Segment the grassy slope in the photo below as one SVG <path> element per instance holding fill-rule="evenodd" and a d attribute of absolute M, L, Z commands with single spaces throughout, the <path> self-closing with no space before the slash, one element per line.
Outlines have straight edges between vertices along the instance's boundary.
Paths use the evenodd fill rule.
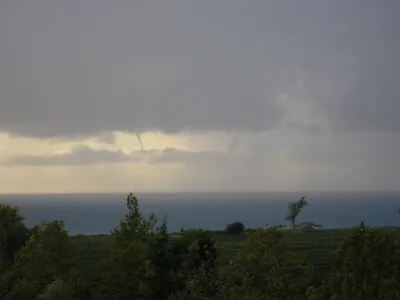
<path fill-rule="evenodd" d="M 330 267 L 334 261 L 336 252 L 338 248 L 345 239 L 349 233 L 348 228 L 343 230 L 324 230 L 312 232 L 295 232 L 285 231 L 285 237 L 290 249 L 305 256 L 312 263 L 317 266 L 326 267 Z M 217 234 L 215 236 L 218 242 L 222 247 L 220 253 L 220 261 L 222 264 L 227 262 L 233 255 L 241 251 L 245 250 L 243 243 L 245 239 L 244 235 L 231 236 L 224 234 Z"/>
<path fill-rule="evenodd" d="M 290 248 L 295 251 L 305 256 L 312 263 L 322 271 L 327 270 L 334 264 L 336 251 L 348 235 L 351 229 L 336 229 L 334 230 L 322 230 L 311 232 L 285 232 L 286 238 Z M 71 237 L 79 247 L 82 266 L 89 268 L 100 261 L 106 255 L 107 247 L 107 236 L 80 236 L 76 237 Z M 245 249 L 243 243 L 246 238 L 246 234 L 234 235 L 230 235 L 223 233 L 214 233 L 214 237 L 219 245 L 221 246 L 220 250 L 219 263 L 223 264 L 227 263 L 232 256 Z"/>

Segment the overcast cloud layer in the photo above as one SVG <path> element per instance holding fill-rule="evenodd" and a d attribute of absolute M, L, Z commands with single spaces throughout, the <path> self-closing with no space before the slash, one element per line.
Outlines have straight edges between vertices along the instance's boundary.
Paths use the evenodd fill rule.
<path fill-rule="evenodd" d="M 105 1 L 22 0 L 18 1 L 3 1 L 0 6 L 0 129 L 19 135 L 43 137 L 89 135 L 116 130 L 138 132 L 153 130 L 169 132 L 185 130 L 242 130 L 258 131 L 274 129 L 287 112 L 277 100 L 280 93 L 288 93 L 301 78 L 304 86 L 303 101 L 310 109 L 313 118 L 324 120 L 330 129 L 340 132 L 359 131 L 400 131 L 399 75 L 400 55 L 400 2 L 395 0 L 335 1 L 238 1 L 234 0 L 204 1 Z M 302 130 L 302 124 L 291 123 Z"/>
<path fill-rule="evenodd" d="M 133 184 L 139 191 L 189 191 L 342 190 L 399 190 L 398 172 L 400 165 L 400 1 L 396 0 L 276 0 L 200 0 L 145 0 L 141 1 L 119 0 L 17 0 L 0 2 L 0 193 L 130 191 Z"/>

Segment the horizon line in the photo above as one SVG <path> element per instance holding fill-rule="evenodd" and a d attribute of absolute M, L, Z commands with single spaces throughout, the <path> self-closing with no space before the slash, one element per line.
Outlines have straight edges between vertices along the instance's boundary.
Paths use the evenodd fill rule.
<path fill-rule="evenodd" d="M 298 194 L 305 193 L 303 194 L 312 193 L 400 193 L 400 190 L 395 190 L 391 189 L 381 190 L 375 189 L 373 190 L 308 190 L 286 191 L 282 190 L 250 191 L 195 191 L 191 192 L 187 191 L 160 191 L 152 192 L 148 191 L 142 192 L 135 192 L 131 191 L 125 192 L 63 192 L 25 193 L 0 193 L 0 196 L 27 196 L 66 195 L 64 196 L 73 195 L 127 195 L 131 193 L 135 195 L 144 194 L 206 194 L 268 194 L 279 193 Z"/>

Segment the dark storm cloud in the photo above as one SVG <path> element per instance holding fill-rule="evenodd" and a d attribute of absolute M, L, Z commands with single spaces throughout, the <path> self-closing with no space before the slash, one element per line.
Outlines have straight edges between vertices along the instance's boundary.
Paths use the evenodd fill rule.
<path fill-rule="evenodd" d="M 2 1 L 0 10 L 0 130 L 22 135 L 44 137 L 90 135 L 116 130 L 140 132 L 150 130 L 160 130 L 166 132 L 185 130 L 244 130 L 257 131 L 275 128 L 286 112 L 276 101 L 277 95 L 291 89 L 299 79 L 304 79 L 308 99 L 322 117 L 326 117 L 335 131 L 398 131 L 400 127 L 396 112 L 400 111 L 399 94 L 400 21 L 398 17 L 400 2 L 395 0 L 335 1 L 238 1 L 234 0 L 208 1 L 62 1 Z M 316 129 L 303 127 L 299 129 L 312 132 Z"/>

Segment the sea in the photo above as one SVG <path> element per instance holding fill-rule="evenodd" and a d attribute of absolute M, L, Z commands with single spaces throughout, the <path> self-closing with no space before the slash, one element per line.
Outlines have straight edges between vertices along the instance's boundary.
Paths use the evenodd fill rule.
<path fill-rule="evenodd" d="M 216 230 L 223 230 L 227 224 L 238 221 L 242 222 L 246 228 L 259 228 L 273 225 L 288 224 L 285 220 L 288 203 L 299 199 L 304 195 L 310 204 L 298 216 L 298 222 L 313 222 L 319 224 L 328 229 L 354 227 L 362 222 L 370 226 L 400 226 L 400 192 L 321 192 L 293 193 L 275 192 L 273 193 L 149 193 L 137 194 L 142 215 L 146 217 L 153 213 L 161 220 L 166 216 L 170 232 L 178 232 L 181 228 L 188 229 L 198 228 Z M 107 234 L 116 227 L 127 212 L 126 203 L 126 194 L 48 194 L 36 195 L 0 195 L 0 203 L 6 203 L 17 205 L 25 219 L 25 224 L 30 227 L 44 220 L 63 220 L 70 235 L 87 234 Z"/>

